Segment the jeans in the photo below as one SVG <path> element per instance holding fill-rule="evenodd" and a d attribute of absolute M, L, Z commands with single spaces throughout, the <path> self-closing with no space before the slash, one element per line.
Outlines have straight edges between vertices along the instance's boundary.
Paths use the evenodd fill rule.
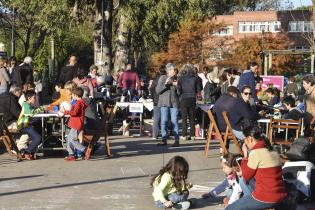
<path fill-rule="evenodd" d="M 153 135 L 152 133 L 153 138 L 157 138 L 159 133 L 160 128 L 159 127 L 161 119 L 161 115 L 160 111 L 161 113 L 160 107 L 156 106 L 154 106 L 153 113 L 153 127 L 152 125 L 153 129 L 152 127 L 153 133 L 152 131 Z"/>
<path fill-rule="evenodd" d="M 239 141 L 244 141 L 245 136 L 244 135 L 242 131 L 234 130 L 233 128 L 233 132 L 236 137 Z"/>
<path fill-rule="evenodd" d="M 243 196 L 247 196 L 251 195 L 254 190 L 255 180 L 253 178 L 249 181 L 248 185 L 242 176 L 241 178 L 240 176 L 239 181 L 239 183 L 243 193 Z"/>
<path fill-rule="evenodd" d="M 161 130 L 162 140 L 166 142 L 168 137 L 167 129 L 168 127 L 169 112 L 171 116 L 172 127 L 173 129 L 173 134 L 175 138 L 175 141 L 179 141 L 179 137 L 178 118 L 178 108 L 168 107 L 161 107 Z"/>
<path fill-rule="evenodd" d="M 32 126 L 28 126 L 28 127 L 22 129 L 21 131 L 23 134 L 27 134 L 31 139 L 31 143 L 25 151 L 29 153 L 33 153 L 37 151 L 36 150 L 41 141 L 41 136 L 37 132 Z"/>
<path fill-rule="evenodd" d="M 225 178 L 222 182 L 209 192 L 210 195 L 213 196 L 217 196 L 223 192 L 227 190 L 226 189 L 230 186 L 229 185 L 227 178 Z"/>
<path fill-rule="evenodd" d="M 271 208 L 276 206 L 278 204 L 274 203 L 265 203 L 257 200 L 252 197 L 252 195 L 246 195 L 248 196 L 244 196 L 238 200 L 229 205 L 224 209 L 227 210 L 257 210 Z"/>
<path fill-rule="evenodd" d="M 189 194 L 189 192 L 187 191 L 185 191 L 181 194 L 177 193 L 173 193 L 169 195 L 168 194 L 167 200 L 172 201 L 173 204 L 179 204 L 184 201 L 187 201 Z M 165 208 L 165 207 L 161 201 L 155 201 L 155 206 L 158 208 Z M 187 208 L 178 208 L 181 209 L 188 209 L 189 207 Z"/>
<path fill-rule="evenodd" d="M 194 98 L 190 98 L 186 99 L 182 99 L 180 104 L 182 123 L 182 136 L 186 136 L 187 134 L 187 113 L 188 115 L 190 127 L 190 136 L 193 137 L 195 136 L 195 117 L 196 109 L 195 111 L 196 103 L 196 99 Z"/>
<path fill-rule="evenodd" d="M 67 139 L 67 149 L 69 156 L 75 155 L 74 154 L 75 149 L 81 152 L 84 152 L 85 148 L 78 140 L 78 135 L 79 131 L 75 130 L 76 129 L 71 128 L 68 134 Z"/>

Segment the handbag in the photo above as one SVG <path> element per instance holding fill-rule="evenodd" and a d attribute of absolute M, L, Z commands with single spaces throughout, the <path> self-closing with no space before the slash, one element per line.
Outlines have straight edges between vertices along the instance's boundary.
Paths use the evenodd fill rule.
<path fill-rule="evenodd" d="M 310 156 L 314 149 L 314 145 L 312 144 L 311 144 L 309 140 L 305 138 L 299 138 L 292 142 L 290 149 L 286 152 L 286 156 L 287 156 L 289 160 L 294 161 L 310 161 Z"/>

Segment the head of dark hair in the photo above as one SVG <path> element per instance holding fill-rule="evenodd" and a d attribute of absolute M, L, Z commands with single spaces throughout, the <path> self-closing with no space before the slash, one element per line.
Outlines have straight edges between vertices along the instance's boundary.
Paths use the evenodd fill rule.
<path fill-rule="evenodd" d="M 165 65 L 161 65 L 159 69 L 159 74 L 162 75 L 166 75 L 166 69 Z"/>
<path fill-rule="evenodd" d="M 311 84 L 312 87 L 315 83 L 315 77 L 312 75 L 307 75 L 303 77 L 302 81 L 304 81 L 308 84 Z"/>
<path fill-rule="evenodd" d="M 82 98 L 84 92 L 82 88 L 80 87 L 76 87 L 73 91 L 72 89 L 72 94 L 73 94 L 79 97 L 80 98 Z"/>
<path fill-rule="evenodd" d="M 231 70 L 231 74 L 234 75 L 239 75 L 239 71 L 237 69 L 233 68 Z"/>
<path fill-rule="evenodd" d="M 247 66 L 247 69 L 250 69 L 252 67 L 258 66 L 258 63 L 255 61 L 250 62 Z"/>
<path fill-rule="evenodd" d="M 86 77 L 86 75 L 85 71 L 81 68 L 80 67 L 77 71 L 77 75 L 78 79 L 82 79 Z"/>
<path fill-rule="evenodd" d="M 290 76 L 289 81 L 293 82 L 297 81 L 296 80 L 294 76 Z"/>
<path fill-rule="evenodd" d="M 273 151 L 272 145 L 271 145 L 269 140 L 267 139 L 265 135 L 260 128 L 256 125 L 251 125 L 247 127 L 246 127 L 243 129 L 243 133 L 245 137 L 252 137 L 257 141 L 264 141 L 265 144 L 267 149 L 271 151 L 272 149 Z"/>
<path fill-rule="evenodd" d="M 164 173 L 170 173 L 173 179 L 174 185 L 174 186 L 178 192 L 182 192 L 183 188 L 186 189 L 186 180 L 188 176 L 189 166 L 188 162 L 183 157 L 179 156 L 175 156 L 160 170 L 158 174 L 153 177 L 151 181 L 151 185 L 152 187 L 157 177 L 158 184 L 161 180 L 161 178 Z"/>
<path fill-rule="evenodd" d="M 289 107 L 295 107 L 295 100 L 292 96 L 288 96 L 284 98 L 282 102 L 283 104 L 287 104 L 291 106 Z"/>
<path fill-rule="evenodd" d="M 243 94 L 244 90 L 249 89 L 251 90 L 251 87 L 247 85 L 244 85 L 241 90 L 241 91 Z"/>
<path fill-rule="evenodd" d="M 273 88 L 269 88 L 264 91 L 267 93 L 271 93 L 269 94 L 275 95 L 275 92 Z"/>
<path fill-rule="evenodd" d="M 17 60 L 15 56 L 11 56 L 9 59 L 10 63 L 11 61 L 15 61 L 16 63 Z"/>
<path fill-rule="evenodd" d="M 239 95 L 240 93 L 238 89 L 234 86 L 229 86 L 227 89 L 227 93 L 230 94 L 235 94 Z"/>
<path fill-rule="evenodd" d="M 32 97 L 37 94 L 35 92 L 34 90 L 29 90 L 27 91 L 26 91 L 25 95 L 24 93 L 25 97 L 26 101 L 27 101 Z"/>

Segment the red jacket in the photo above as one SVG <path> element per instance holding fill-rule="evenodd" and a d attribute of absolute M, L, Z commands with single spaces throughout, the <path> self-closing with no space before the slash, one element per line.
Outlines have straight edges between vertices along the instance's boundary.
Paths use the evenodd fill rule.
<path fill-rule="evenodd" d="M 270 151 L 265 147 L 265 143 L 262 141 L 258 141 L 255 145 L 249 155 L 248 159 L 243 159 L 241 165 L 243 178 L 247 181 L 254 177 L 255 183 L 254 191 L 252 195 L 256 200 L 268 203 L 277 203 L 283 200 L 287 195 L 282 175 L 282 166 L 279 155 L 276 152 Z"/>
<path fill-rule="evenodd" d="M 88 106 L 84 100 L 82 99 L 78 99 L 75 104 L 72 108 L 71 111 L 65 111 L 64 114 L 66 115 L 70 115 L 70 118 L 68 124 L 69 127 L 79 131 L 83 130 L 84 126 L 85 111 Z"/>

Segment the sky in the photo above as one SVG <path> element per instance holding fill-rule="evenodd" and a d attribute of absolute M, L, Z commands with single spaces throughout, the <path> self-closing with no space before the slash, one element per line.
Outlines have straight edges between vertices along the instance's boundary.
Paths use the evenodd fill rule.
<path fill-rule="evenodd" d="M 293 2 L 294 6 L 294 7 L 298 7 L 303 6 L 312 5 L 312 1 L 310 0 L 290 0 Z"/>

